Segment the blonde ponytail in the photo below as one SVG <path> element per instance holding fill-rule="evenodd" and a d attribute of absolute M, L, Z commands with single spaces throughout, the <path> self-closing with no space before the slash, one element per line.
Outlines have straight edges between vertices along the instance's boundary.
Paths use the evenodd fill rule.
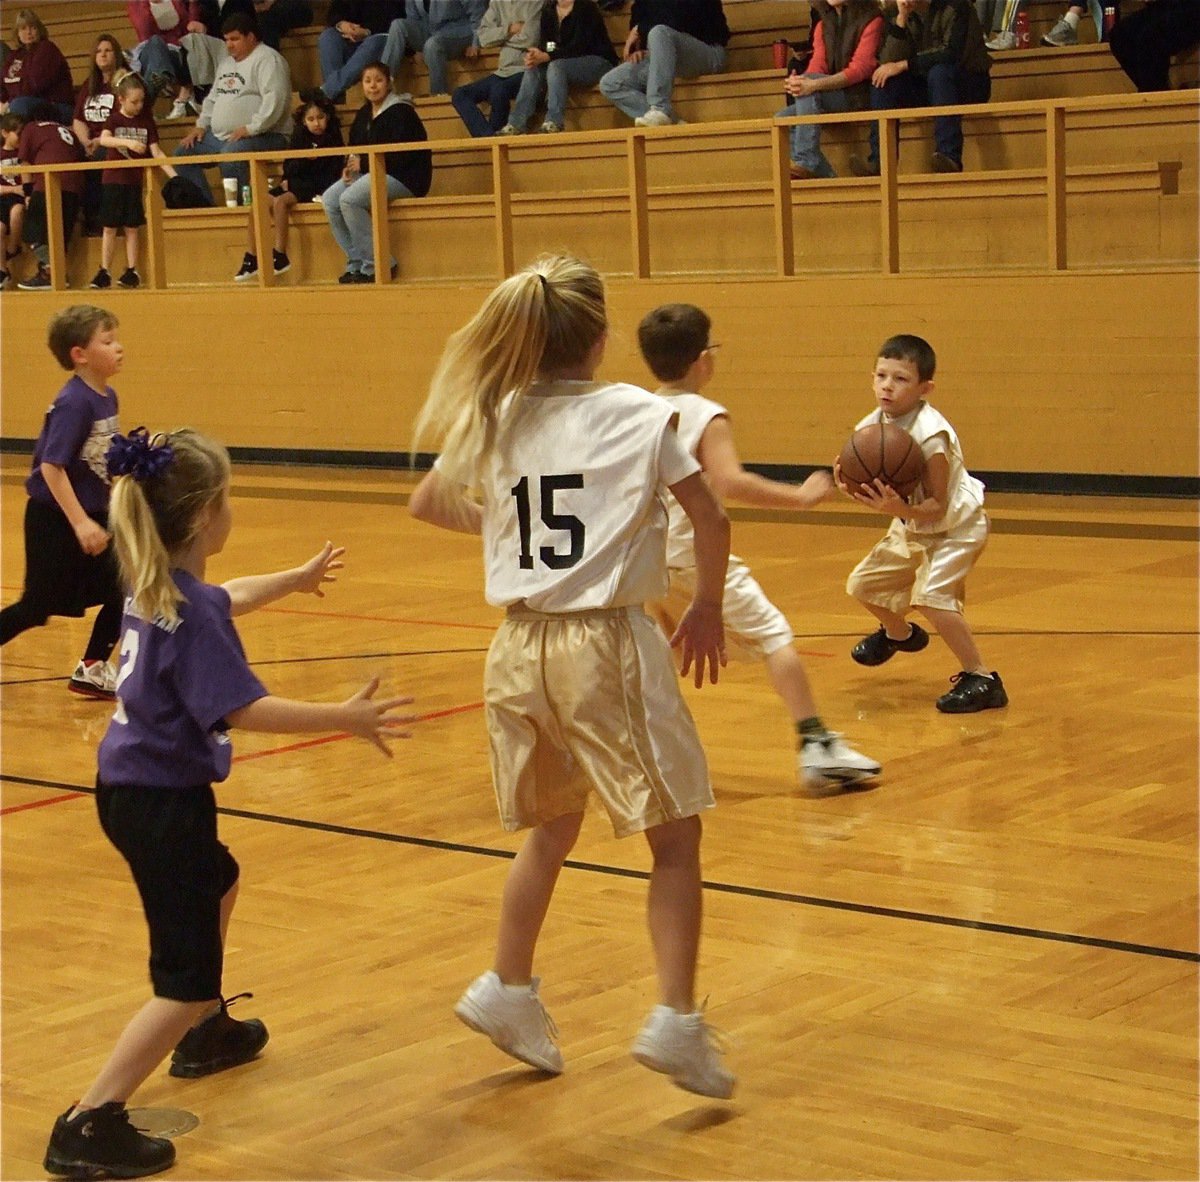
<path fill-rule="evenodd" d="M 186 427 L 151 439 L 142 427 L 125 437 L 117 436 L 109 453 L 109 472 L 119 471 L 114 480 L 109 509 L 109 522 L 121 576 L 136 611 L 145 618 L 176 621 L 183 597 L 170 574 L 173 564 L 194 539 L 203 522 L 202 512 L 219 500 L 229 482 L 230 464 L 225 447 Z"/>
<path fill-rule="evenodd" d="M 607 328 L 602 280 L 592 267 L 570 256 L 545 256 L 495 287 L 471 321 L 449 338 L 414 428 L 414 453 L 425 438 L 437 438 L 452 470 L 489 455 L 495 445 L 500 404 L 509 395 L 523 396 L 541 372 L 577 365 L 584 360 Z"/>

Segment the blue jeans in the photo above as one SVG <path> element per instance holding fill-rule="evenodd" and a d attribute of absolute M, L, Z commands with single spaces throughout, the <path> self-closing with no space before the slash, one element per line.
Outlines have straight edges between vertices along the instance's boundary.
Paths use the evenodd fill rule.
<path fill-rule="evenodd" d="M 792 126 L 791 131 L 791 159 L 795 164 L 812 172 L 815 176 L 829 178 L 838 175 L 819 148 L 821 129 L 818 124 Z M 826 91 L 819 91 L 803 97 L 792 99 L 790 104 L 777 113 L 776 117 L 828 114 L 845 112 L 848 108 L 848 95 L 845 89 Z M 805 75 L 810 78 L 823 78 L 827 75 Z"/>
<path fill-rule="evenodd" d="M 458 87 L 453 92 L 451 101 L 471 136 L 478 138 L 492 136 L 507 123 L 511 104 L 520 89 L 525 71 L 501 79 L 496 73 Z M 490 109 L 489 118 L 485 119 L 480 111 L 478 103 L 488 101 Z"/>
<path fill-rule="evenodd" d="M 547 120 L 563 127 L 565 122 L 565 113 L 570 88 L 593 88 L 611 67 L 611 63 L 600 56 L 591 55 L 551 61 L 525 70 L 509 122 L 520 131 L 526 130 L 544 90 L 547 95 Z"/>
<path fill-rule="evenodd" d="M 163 88 L 167 81 L 187 84 L 191 80 L 183 63 L 182 52 L 177 48 L 173 50 L 163 38 L 157 34 L 135 47 L 131 57 L 134 67 L 141 75 L 153 93 L 147 95 L 152 101 Z"/>
<path fill-rule="evenodd" d="M 871 109 L 876 110 L 890 110 L 924 106 L 945 106 L 987 102 L 991 92 L 990 75 L 964 71 L 955 65 L 935 65 L 923 79 L 907 71 L 888 80 L 883 87 L 871 87 Z M 956 116 L 944 116 L 933 119 L 935 151 L 961 164 L 963 145 L 961 119 Z M 870 132 L 870 161 L 878 162 L 878 125 L 872 122 Z"/>
<path fill-rule="evenodd" d="M 334 27 L 326 27 L 318 38 L 318 53 L 322 75 L 321 91 L 335 102 L 343 101 L 348 87 L 358 81 L 367 66 L 383 59 L 383 52 L 387 39 L 386 34 L 371 34 L 356 44 L 344 38 Z"/>
<path fill-rule="evenodd" d="M 348 184 L 340 178 L 320 196 L 335 239 L 347 258 L 347 271 L 374 275 L 375 263 L 373 249 L 370 180 L 367 172 Z M 386 179 L 388 200 L 410 198 L 414 195 L 399 181 L 389 174 Z M 392 256 L 390 265 L 396 265 L 396 259 Z"/>
<path fill-rule="evenodd" d="M 422 54 L 429 72 L 430 95 L 448 94 L 447 61 L 459 58 L 472 43 L 473 32 L 469 21 L 451 22 L 433 33 L 427 15 L 418 19 L 409 17 L 393 21 L 389 27 L 381 60 L 387 65 L 395 76 L 409 48 Z"/>
<path fill-rule="evenodd" d="M 234 141 L 221 140 L 208 129 L 199 141 L 187 148 L 179 147 L 174 154 L 174 160 L 197 155 L 203 155 L 281 150 L 288 146 L 288 137 L 280 133 L 266 133 Z M 197 187 L 208 199 L 209 206 L 214 204 L 205 171 L 206 165 L 176 164 L 176 172 Z M 236 161 L 217 165 L 223 179 L 236 178 L 239 190 L 249 183 L 250 172 L 248 162 Z"/>
<path fill-rule="evenodd" d="M 610 70 L 600 79 L 599 88 L 609 100 L 631 118 L 639 118 L 653 107 L 674 118 L 671 99 L 675 77 L 690 79 L 701 75 L 722 72 L 726 63 L 726 52 L 723 46 L 705 43 L 689 35 L 661 24 L 654 27 L 647 38 L 646 55 L 639 63 L 626 62 Z"/>

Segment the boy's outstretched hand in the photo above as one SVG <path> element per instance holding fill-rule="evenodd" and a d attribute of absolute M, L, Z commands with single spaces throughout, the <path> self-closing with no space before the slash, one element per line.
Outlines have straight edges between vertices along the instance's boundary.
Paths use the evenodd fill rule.
<path fill-rule="evenodd" d="M 298 569 L 296 591 L 306 593 L 310 593 L 319 598 L 324 598 L 323 584 L 338 581 L 333 572 L 344 568 L 344 563 L 340 560 L 345 551 L 345 547 L 335 547 L 331 542 L 327 541 L 320 552 Z"/>
<path fill-rule="evenodd" d="M 417 720 L 417 715 L 399 715 L 395 713 L 398 708 L 412 703 L 414 699 L 408 696 L 398 697 L 378 701 L 373 700 L 380 683 L 377 677 L 372 679 L 354 695 L 343 703 L 345 729 L 353 735 L 370 741 L 389 759 L 393 755 L 387 744 L 386 739 L 411 737 L 411 730 L 405 729 Z"/>
<path fill-rule="evenodd" d="M 703 685 L 706 663 L 710 683 L 717 684 L 719 667 L 727 663 L 722 617 L 720 605 L 693 601 L 683 616 L 670 640 L 670 645 L 681 652 L 681 676 L 687 676 L 694 662 L 694 683 L 698 689 Z"/>

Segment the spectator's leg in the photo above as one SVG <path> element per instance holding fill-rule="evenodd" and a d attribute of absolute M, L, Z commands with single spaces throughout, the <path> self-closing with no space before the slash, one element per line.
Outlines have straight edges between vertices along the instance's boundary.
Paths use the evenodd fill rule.
<path fill-rule="evenodd" d="M 260 39 L 272 48 L 278 50 L 281 37 L 292 30 L 313 23 L 313 9 L 309 0 L 275 0 L 269 8 L 258 13 L 258 22 L 260 33 Z"/>
<path fill-rule="evenodd" d="M 140 72 L 146 82 L 148 90 L 147 98 L 152 103 L 162 91 L 179 82 L 179 64 L 162 37 L 156 34 L 140 45 Z"/>
<path fill-rule="evenodd" d="M 202 34 L 190 33 L 180 37 L 180 44 L 186 53 L 187 70 L 194 86 L 210 87 L 215 79 L 217 64 L 226 51 L 223 39 Z"/>
<path fill-rule="evenodd" d="M 380 59 L 389 69 L 394 80 L 402 65 L 410 46 L 422 44 L 423 35 L 422 28 L 424 23 L 411 18 L 398 18 L 390 23 L 380 55 Z"/>
<path fill-rule="evenodd" d="M 414 195 L 405 185 L 392 176 L 388 175 L 386 181 L 388 203 L 400 199 L 411 199 Z M 368 211 L 366 227 L 366 234 L 368 242 L 368 253 L 373 255 L 373 244 L 371 240 L 370 216 Z M 367 275 L 373 276 L 376 268 L 373 256 L 370 261 L 364 262 L 363 273 Z M 389 266 L 395 268 L 398 263 L 397 258 L 389 252 Z M 388 216 L 386 208 L 383 215 L 386 221 Z M 390 241 L 390 230 L 387 235 Z"/>
<path fill-rule="evenodd" d="M 346 270 L 351 273 L 359 273 L 362 268 L 362 259 L 357 254 L 354 243 L 341 208 L 341 198 L 348 187 L 344 181 L 340 179 L 330 186 L 322 195 L 321 200 L 328 218 L 333 236 L 346 257 Z"/>
<path fill-rule="evenodd" d="M 565 113 L 570 89 L 592 89 L 610 69 L 610 63 L 602 57 L 591 55 L 551 62 L 547 67 L 546 83 L 547 87 L 547 120 L 561 127 L 565 126 Z"/>
<path fill-rule="evenodd" d="M 204 166 L 177 163 L 181 158 L 185 159 L 190 156 L 215 154 L 220 151 L 222 142 L 207 131 L 202 138 L 190 147 L 180 147 L 176 149 L 173 159 L 177 174 L 195 186 L 206 199 L 206 204 L 215 205 Z"/>
<path fill-rule="evenodd" d="M 948 106 L 987 102 L 990 95 L 990 75 L 966 72 L 953 65 L 940 65 L 932 67 L 927 76 L 929 106 Z M 962 120 L 957 116 L 943 116 L 934 119 L 934 135 L 935 151 L 961 166 L 963 146 Z"/>
<path fill-rule="evenodd" d="M 430 95 L 447 94 L 449 89 L 447 67 L 448 60 L 459 59 L 472 42 L 472 33 L 468 22 L 460 30 L 455 26 L 449 26 L 424 41 L 422 52 L 429 74 Z"/>
<path fill-rule="evenodd" d="M 792 159 L 795 164 L 809 171 L 816 177 L 824 178 L 835 177 L 836 173 L 820 149 L 821 128 L 816 123 L 792 127 Z M 816 92 L 794 101 L 788 113 L 796 115 L 814 115 L 845 112 L 848 108 L 846 90 Z"/>
<path fill-rule="evenodd" d="M 636 63 L 626 62 L 607 71 L 600 80 L 599 89 L 606 98 L 632 119 L 644 116 L 649 106 L 645 95 L 649 70 L 648 61 L 644 58 Z"/>
<path fill-rule="evenodd" d="M 1169 66 L 1172 55 L 1195 47 L 1200 41 L 1200 5 L 1191 0 L 1156 0 L 1156 2 L 1126 16 L 1115 27 L 1110 40 L 1110 51 L 1140 92 L 1170 90 Z"/>
<path fill-rule="evenodd" d="M 494 74 L 490 77 L 491 85 L 489 91 L 490 114 L 488 122 L 491 135 L 497 133 L 508 121 L 511 105 L 520 88 L 524 71 L 502 78 Z"/>
<path fill-rule="evenodd" d="M 492 131 L 488 121 L 482 114 L 478 104 L 490 97 L 490 76 L 458 86 L 451 95 L 451 102 L 472 137 L 481 138 L 490 136 Z"/>
<path fill-rule="evenodd" d="M 924 86 L 906 72 L 888 80 L 883 87 L 871 87 L 871 109 L 876 111 L 900 109 L 928 104 Z M 870 125 L 869 140 L 869 162 L 877 171 L 879 162 L 878 125 L 872 121 Z"/>
<path fill-rule="evenodd" d="M 85 180 L 82 206 L 84 215 L 85 233 L 86 237 L 94 237 L 101 228 L 100 219 L 100 206 L 102 194 L 101 170 L 97 168 L 85 173 Z M 101 147 L 86 158 L 98 163 L 105 158 L 106 150 Z"/>
<path fill-rule="evenodd" d="M 724 47 L 707 44 L 694 37 L 671 28 L 663 23 L 652 28 L 647 40 L 647 59 L 649 63 L 646 90 L 647 107 L 659 110 L 674 118 L 671 99 L 675 78 L 693 78 L 701 75 L 719 72 L 725 68 L 726 54 Z"/>
<path fill-rule="evenodd" d="M 520 86 L 508 122 L 521 133 L 527 130 L 546 84 L 548 75 L 562 63 L 552 62 L 525 69 L 522 74 Z"/>
<path fill-rule="evenodd" d="M 381 61 L 387 38 L 387 34 L 372 34 L 357 45 L 337 75 L 333 83 L 337 88 L 337 93 L 344 95 L 346 89 L 357 82 L 368 65 Z M 322 88 L 326 94 L 331 94 L 323 81 Z"/>
<path fill-rule="evenodd" d="M 341 80 L 341 70 L 349 59 L 354 49 L 353 43 L 342 37 L 335 27 L 326 27 L 318 37 L 318 55 L 322 78 L 321 90 L 334 102 L 342 102 L 345 97 L 345 86 Z"/>
<path fill-rule="evenodd" d="M 344 189 L 340 197 L 341 214 L 352 244 L 353 255 L 361 261 L 360 270 L 365 274 L 373 274 L 375 266 L 372 231 L 370 176 L 364 173 Z"/>

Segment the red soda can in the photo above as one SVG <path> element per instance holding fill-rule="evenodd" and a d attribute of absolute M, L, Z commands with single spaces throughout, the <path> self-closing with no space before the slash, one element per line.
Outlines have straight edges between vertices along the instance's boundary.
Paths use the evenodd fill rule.
<path fill-rule="evenodd" d="M 1103 40 L 1108 41 L 1117 21 L 1117 10 L 1115 5 L 1106 5 L 1103 10 Z"/>
<path fill-rule="evenodd" d="M 1031 45 L 1030 21 L 1028 12 L 1020 11 L 1015 19 L 1014 31 L 1016 39 L 1016 48 L 1021 49 L 1028 49 Z"/>
<path fill-rule="evenodd" d="M 790 53 L 790 43 L 785 39 L 779 39 L 772 42 L 773 63 L 776 69 L 781 69 L 786 68 Z"/>

